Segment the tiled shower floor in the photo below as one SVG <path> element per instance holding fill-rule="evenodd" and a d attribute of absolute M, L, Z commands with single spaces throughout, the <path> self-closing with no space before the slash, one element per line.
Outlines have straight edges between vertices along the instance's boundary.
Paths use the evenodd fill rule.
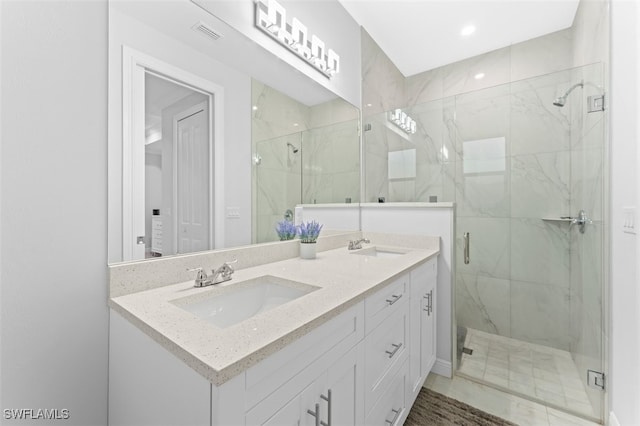
<path fill-rule="evenodd" d="M 473 350 L 472 354 L 463 353 L 459 365 L 458 373 L 471 379 L 486 383 L 522 396 L 543 402 L 548 405 L 569 410 L 587 417 L 596 418 L 574 362 L 568 352 L 557 349 L 529 343 L 472 329 L 467 329 L 464 347 Z"/>

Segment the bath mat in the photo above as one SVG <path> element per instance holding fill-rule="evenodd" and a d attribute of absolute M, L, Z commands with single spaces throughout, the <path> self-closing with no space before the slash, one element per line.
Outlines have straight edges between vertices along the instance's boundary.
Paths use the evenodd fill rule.
<path fill-rule="evenodd" d="M 490 414 L 464 403 L 438 393 L 426 388 L 422 388 L 404 424 L 406 426 L 447 426 L 451 425 L 470 426 L 518 426 L 501 418 Z"/>

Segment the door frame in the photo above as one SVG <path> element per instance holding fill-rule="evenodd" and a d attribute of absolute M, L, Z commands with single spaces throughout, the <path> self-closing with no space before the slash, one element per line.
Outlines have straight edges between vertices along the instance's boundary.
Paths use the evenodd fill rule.
<path fill-rule="evenodd" d="M 215 238 L 209 241 L 210 249 L 223 247 L 224 241 L 224 88 L 218 84 L 127 46 L 122 45 L 122 150 L 123 163 L 122 198 L 122 243 L 123 261 L 142 259 L 136 236 L 145 235 L 144 199 L 136 196 L 145 185 L 144 172 L 144 91 L 144 73 L 148 72 L 207 95 L 209 99 L 209 136 L 213 139 L 210 143 L 210 175 L 213 180 L 210 189 L 210 205 L 212 214 L 210 218 L 210 230 Z"/>
<path fill-rule="evenodd" d="M 178 212 L 178 195 L 176 190 L 178 181 L 178 149 L 177 145 L 178 135 L 178 124 L 180 120 L 187 118 L 202 110 L 209 109 L 210 101 L 205 101 L 189 107 L 172 116 L 173 160 L 172 180 L 173 184 L 172 199 L 173 227 L 173 253 L 178 254 L 179 239 Z M 210 137 L 212 133 L 210 126 L 208 130 L 209 138 L 209 168 L 208 172 L 209 186 L 209 196 L 208 209 L 210 213 L 213 212 L 214 205 L 212 197 L 214 192 L 211 184 L 214 180 L 212 167 L 213 163 L 213 148 Z M 214 215 L 209 214 L 208 226 L 209 230 L 208 235 L 210 249 L 212 249 L 214 238 Z"/>

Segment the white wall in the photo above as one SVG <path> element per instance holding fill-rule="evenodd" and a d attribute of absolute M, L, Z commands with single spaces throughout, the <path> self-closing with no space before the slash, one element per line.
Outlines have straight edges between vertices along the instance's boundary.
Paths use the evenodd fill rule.
<path fill-rule="evenodd" d="M 239 219 L 225 219 L 225 247 L 249 244 L 251 240 L 251 124 L 250 120 L 251 82 L 249 77 L 217 61 L 163 33 L 111 7 L 109 11 L 109 191 L 109 262 L 122 260 L 122 111 L 121 80 L 122 44 L 224 87 L 224 180 L 225 184 L 224 207 L 238 207 L 241 215 Z"/>
<path fill-rule="evenodd" d="M 71 418 L 59 424 L 95 425 L 106 424 L 108 315 L 107 305 L 107 190 L 106 136 L 107 128 L 107 1 L 90 2 L 56 1 L 0 1 L 1 102 L 0 131 L 2 152 L 0 171 L 2 207 L 0 218 L 1 347 L 1 408 L 68 409 Z M 51 424 L 50 420 L 20 421 L 19 424 Z M 17 423 L 6 419 L 4 425 Z"/>
<path fill-rule="evenodd" d="M 611 243 L 611 325 L 612 333 L 610 345 L 610 377 L 609 386 L 610 408 L 620 425 L 636 425 L 640 424 L 640 347 L 640 290 L 638 286 L 638 237 L 622 232 L 623 214 L 622 208 L 626 206 L 637 206 L 639 185 L 637 169 L 639 164 L 637 144 L 640 133 L 638 127 L 640 112 L 640 63 L 640 45 L 638 29 L 640 22 L 640 8 L 636 2 L 623 0 L 613 0 L 611 4 L 612 25 L 611 88 Z"/>

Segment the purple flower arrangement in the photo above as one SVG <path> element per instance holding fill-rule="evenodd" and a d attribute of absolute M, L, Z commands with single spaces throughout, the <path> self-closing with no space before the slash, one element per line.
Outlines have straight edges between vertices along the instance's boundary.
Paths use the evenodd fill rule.
<path fill-rule="evenodd" d="M 280 240 L 283 241 L 294 239 L 298 234 L 302 243 L 315 243 L 323 226 L 316 221 L 304 222 L 298 226 L 294 225 L 294 223 L 287 220 L 284 220 L 277 223 L 275 230 Z"/>

